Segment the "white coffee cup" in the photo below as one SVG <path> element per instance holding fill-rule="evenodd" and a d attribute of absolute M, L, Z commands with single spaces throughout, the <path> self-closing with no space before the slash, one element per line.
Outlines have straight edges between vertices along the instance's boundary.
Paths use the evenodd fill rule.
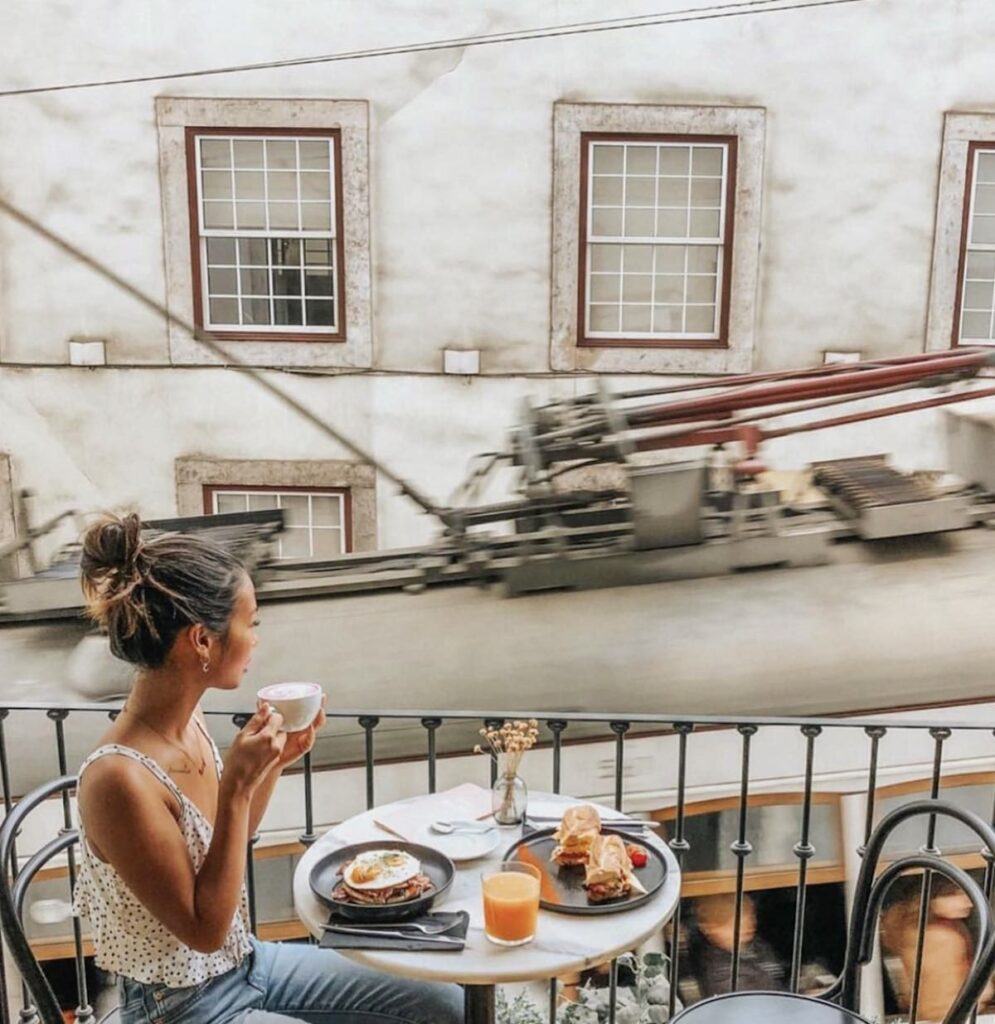
<path fill-rule="evenodd" d="M 296 732 L 307 728 L 317 716 L 322 702 L 323 692 L 319 684 L 307 682 L 283 682 L 269 685 L 260 690 L 257 695 L 259 699 L 266 702 L 280 713 L 283 719 L 283 731 Z"/>

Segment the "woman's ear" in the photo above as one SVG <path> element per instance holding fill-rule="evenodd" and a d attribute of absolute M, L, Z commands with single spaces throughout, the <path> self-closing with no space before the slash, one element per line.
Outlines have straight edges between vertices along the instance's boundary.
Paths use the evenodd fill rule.
<path fill-rule="evenodd" d="M 194 653 L 202 663 L 210 661 L 213 647 L 213 635 L 200 623 L 189 626 L 187 632 L 187 637 Z"/>

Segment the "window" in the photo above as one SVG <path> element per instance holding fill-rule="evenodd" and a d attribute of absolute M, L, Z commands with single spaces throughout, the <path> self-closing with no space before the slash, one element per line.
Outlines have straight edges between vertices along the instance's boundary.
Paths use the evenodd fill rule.
<path fill-rule="evenodd" d="M 550 368 L 557 371 L 591 373 L 742 373 L 752 370 L 756 333 L 765 120 L 763 108 L 563 102 L 554 104 L 550 337 Z"/>
<path fill-rule="evenodd" d="M 958 291 L 959 315 L 955 317 L 955 344 L 995 343 L 995 227 L 995 144 L 971 143 L 968 150 L 967 185 L 965 199 L 965 212 Z"/>
<path fill-rule="evenodd" d="M 342 336 L 343 255 L 341 238 L 339 132 L 291 136 L 263 130 L 256 132 L 187 128 L 191 199 L 196 207 L 191 212 L 195 305 L 198 327 L 244 336 L 303 335 Z"/>
<path fill-rule="evenodd" d="M 735 187 L 736 139 L 732 137 L 661 136 L 618 136 L 584 133 L 581 144 L 581 222 L 580 309 L 583 320 L 579 345 L 632 344 L 724 345 L 727 331 L 729 264 L 732 250 L 733 198 Z"/>
<path fill-rule="evenodd" d="M 926 350 L 935 351 L 963 345 L 975 346 L 995 343 L 993 324 L 993 291 L 995 287 L 995 113 L 946 112 L 944 120 L 926 331 Z"/>
<path fill-rule="evenodd" d="M 332 558 L 350 550 L 350 497 L 347 490 L 324 489 L 319 491 L 300 488 L 252 488 L 205 486 L 205 512 L 218 514 L 275 509 L 284 509 L 285 530 L 277 537 L 277 556 L 284 559 L 311 559 L 318 560 Z"/>
<path fill-rule="evenodd" d="M 279 496 L 334 496 L 340 502 L 338 520 L 331 519 L 336 513 L 331 504 L 320 500 L 310 505 L 307 520 L 309 531 L 312 523 L 322 531 L 318 536 L 308 536 L 308 550 L 315 550 L 315 557 L 325 557 L 323 552 L 330 548 L 332 553 L 375 550 L 378 546 L 377 521 L 376 473 L 368 464 L 347 460 L 227 459 L 200 455 L 179 457 L 175 463 L 176 489 L 176 508 L 178 516 L 196 516 L 215 513 L 215 493 L 243 495 L 235 510 L 281 507 Z M 290 541 L 302 552 L 305 546 L 299 537 Z M 304 528 L 302 502 L 295 503 L 301 514 L 300 528 Z M 308 557 L 295 554 L 286 557 Z M 338 536 L 333 536 L 338 525 Z"/>
<path fill-rule="evenodd" d="M 249 366 L 369 368 L 373 362 L 369 178 L 369 108 L 364 100 L 176 97 L 160 96 L 155 101 L 162 201 L 166 304 L 180 319 L 212 332 L 221 346 Z M 176 365 L 224 365 L 226 358 L 209 350 L 181 322 L 168 321 L 169 362 Z"/>

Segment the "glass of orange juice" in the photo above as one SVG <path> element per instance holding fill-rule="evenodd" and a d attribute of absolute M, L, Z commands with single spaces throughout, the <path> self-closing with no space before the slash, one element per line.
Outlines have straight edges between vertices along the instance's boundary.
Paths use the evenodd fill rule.
<path fill-rule="evenodd" d="M 541 872 L 534 865 L 518 862 L 505 862 L 493 871 L 482 876 L 482 883 L 485 929 L 486 938 L 499 945 L 516 946 L 531 941 L 535 935 L 539 909 Z"/>

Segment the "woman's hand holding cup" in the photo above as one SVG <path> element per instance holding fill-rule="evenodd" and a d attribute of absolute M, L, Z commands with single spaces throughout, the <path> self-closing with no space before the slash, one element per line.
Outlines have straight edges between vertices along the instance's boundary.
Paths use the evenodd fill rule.
<path fill-rule="evenodd" d="M 303 729 L 286 733 L 286 742 L 278 763 L 282 767 L 289 766 L 301 758 L 313 748 L 317 733 L 324 725 L 326 721 L 325 708 L 326 696 L 322 694 L 320 707 L 316 716 L 309 725 Z"/>
<path fill-rule="evenodd" d="M 226 755 L 222 782 L 250 794 L 273 767 L 280 764 L 288 739 L 288 734 L 282 730 L 283 722 L 281 714 L 265 702 L 260 702 L 257 712 L 237 735 Z"/>
<path fill-rule="evenodd" d="M 317 733 L 327 721 L 324 710 L 326 697 L 320 686 L 314 683 L 292 682 L 269 685 L 258 692 L 257 706 L 265 702 L 275 706 L 283 717 L 283 726 L 286 731 L 286 742 L 279 761 L 280 767 L 285 767 L 297 761 L 312 749 Z"/>

